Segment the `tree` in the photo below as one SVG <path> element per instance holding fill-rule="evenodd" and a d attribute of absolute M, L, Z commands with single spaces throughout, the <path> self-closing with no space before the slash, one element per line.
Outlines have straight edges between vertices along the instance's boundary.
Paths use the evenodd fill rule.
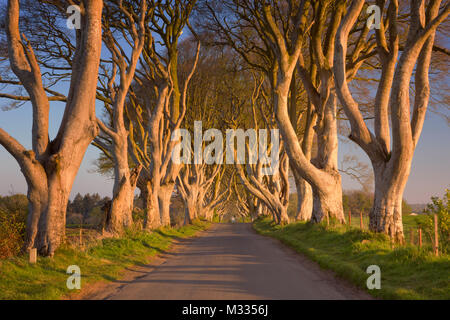
<path fill-rule="evenodd" d="M 43 86 L 40 67 L 32 48 L 19 29 L 19 0 L 8 0 L 6 27 L 10 65 L 12 70 L 29 95 L 33 108 L 32 150 L 27 150 L 21 144 L 2 129 L 0 129 L 0 143 L 18 162 L 27 182 L 30 205 L 27 230 L 26 248 L 36 247 L 40 254 L 52 256 L 60 244 L 65 233 L 65 215 L 68 199 L 74 179 L 87 148 L 98 132 L 95 114 L 95 98 L 101 47 L 101 16 L 103 1 L 81 1 L 81 28 L 76 31 L 77 37 L 76 49 L 74 55 L 70 86 L 63 118 L 56 138 L 50 142 L 48 133 L 49 121 L 49 99 Z"/>
<path fill-rule="evenodd" d="M 365 1 L 356 0 L 351 3 L 337 33 L 335 43 L 336 47 L 333 70 L 338 97 L 351 124 L 351 132 L 350 139 L 357 143 L 369 156 L 374 170 L 375 182 L 374 204 L 370 212 L 370 230 L 387 234 L 396 241 L 403 242 L 402 207 L 403 193 L 410 171 L 414 151 L 421 133 L 430 94 L 428 74 L 436 29 L 446 18 L 450 12 L 450 4 L 446 4 L 440 12 L 440 0 L 431 0 L 425 10 L 425 1 L 412 1 L 410 6 L 408 34 L 401 54 L 399 54 L 400 42 L 398 19 L 398 1 L 390 1 L 386 10 L 386 1 L 376 1 L 383 14 L 380 28 L 376 30 L 377 47 L 376 52 L 381 64 L 381 78 L 374 103 L 375 117 L 374 134 L 367 126 L 361 114 L 358 103 L 354 99 L 348 85 L 347 55 L 349 35 L 362 11 Z M 415 69 L 413 114 L 411 118 L 410 111 L 410 80 Z M 388 33 L 386 38 L 386 28 Z"/>
<path fill-rule="evenodd" d="M 170 114 L 166 120 L 169 125 L 169 130 L 166 137 L 171 137 L 171 133 L 179 127 L 186 111 L 186 98 L 188 85 L 197 65 L 200 48 L 200 42 L 198 42 L 197 49 L 194 62 L 191 69 L 186 78 L 183 85 L 179 85 L 178 56 L 178 42 L 184 28 L 189 25 L 189 18 L 197 0 L 177 0 L 166 4 L 157 6 L 156 14 L 153 20 L 152 29 L 155 32 L 161 37 L 167 50 L 167 58 L 166 63 L 171 83 L 171 93 Z M 167 160 L 161 161 L 162 169 L 158 174 L 160 179 L 153 182 L 158 183 L 160 191 L 157 193 L 158 199 L 159 210 L 161 217 L 161 225 L 170 225 L 170 203 L 176 180 L 181 166 L 175 164 L 169 160 L 166 167 Z M 164 159 L 170 158 L 174 145 L 173 141 L 165 152 L 162 153 Z M 152 137 L 154 146 L 156 141 L 156 131 Z M 156 128 L 155 121 L 152 127 Z M 159 118 L 155 116 L 155 120 Z"/>
<path fill-rule="evenodd" d="M 142 166 L 138 165 L 132 170 L 130 170 L 128 150 L 128 131 L 125 125 L 124 109 L 127 95 L 133 79 L 145 42 L 146 33 L 145 24 L 153 9 L 147 10 L 147 0 L 141 0 L 136 3 L 132 1 L 108 1 L 103 18 L 103 36 L 104 42 L 111 55 L 112 71 L 110 75 L 105 75 L 107 79 L 107 86 L 101 90 L 105 95 L 103 99 L 107 107 L 111 113 L 112 127 L 107 126 L 101 119 L 96 119 L 102 131 L 112 140 L 110 145 L 105 144 L 98 138 L 94 143 L 112 155 L 114 166 L 114 182 L 112 202 L 110 208 L 108 223 L 106 230 L 113 233 L 120 233 L 124 227 L 131 226 L 134 195 L 137 181 Z M 119 35 L 123 37 L 125 41 L 131 48 L 131 58 L 127 55 L 123 45 L 118 41 Z M 117 75 L 119 76 L 118 85 L 115 85 Z"/>
<path fill-rule="evenodd" d="M 178 70 L 175 76 L 171 60 L 176 58 L 171 56 L 178 53 L 178 49 L 167 49 L 167 57 L 156 51 L 154 39 L 150 38 L 144 49 L 142 61 L 143 70 L 139 72 L 139 83 L 135 86 L 134 93 L 130 98 L 130 105 L 129 114 L 131 157 L 136 164 L 142 164 L 144 168 L 141 172 L 137 184 L 144 196 L 146 212 L 145 228 L 150 229 L 163 225 L 170 225 L 170 201 L 174 189 L 175 181 L 181 167 L 172 162 L 172 152 L 178 141 L 171 141 L 172 134 L 180 127 L 186 112 L 186 101 L 188 86 L 197 65 L 200 51 L 200 41 L 197 44 L 195 57 L 182 86 L 180 104 L 175 109 L 170 105 L 178 100 L 171 99 L 174 89 L 173 77 L 178 77 Z M 178 46 L 178 38 L 188 19 L 193 3 L 186 7 L 178 2 L 172 5 L 178 8 L 174 11 L 161 5 L 157 11 L 160 17 L 166 9 L 171 11 L 171 20 L 158 20 L 158 25 L 152 27 L 166 40 L 165 45 L 170 47 Z M 175 119 L 173 111 L 177 114 Z"/>
<path fill-rule="evenodd" d="M 190 224 L 195 218 L 204 218 L 208 220 L 212 220 L 214 209 L 219 207 L 228 200 L 231 193 L 231 183 L 233 179 L 233 175 L 230 176 L 228 185 L 221 189 L 222 181 L 224 177 L 226 167 L 219 165 L 211 167 L 204 163 L 202 164 L 187 164 L 179 173 L 177 187 L 185 203 L 185 224 Z"/>
<path fill-rule="evenodd" d="M 145 229 L 151 229 L 164 225 L 170 225 L 170 202 L 175 183 L 180 167 L 172 164 L 171 159 L 172 151 L 176 142 L 171 141 L 172 132 L 179 128 L 186 112 L 186 93 L 190 79 L 196 68 L 200 47 L 198 42 L 197 51 L 188 71 L 184 83 L 180 86 L 180 75 L 178 69 L 178 40 L 186 26 L 195 1 L 174 1 L 166 4 L 156 1 L 149 1 L 149 7 L 151 12 L 147 12 L 145 23 L 145 41 L 139 61 L 139 67 L 135 71 L 134 81 L 129 88 L 122 113 L 125 118 L 125 125 L 127 140 L 125 148 L 125 143 L 121 143 L 120 149 L 125 160 L 125 150 L 132 161 L 127 165 L 136 169 L 129 173 L 136 178 L 135 183 L 140 190 L 146 212 Z M 104 152 L 98 164 L 104 169 L 116 161 L 111 150 L 113 142 L 108 136 L 102 135 L 97 138 L 94 144 Z M 107 120 L 112 124 L 115 120 L 112 108 L 107 107 L 111 102 L 106 99 Z M 103 87 L 109 90 L 107 82 L 115 82 L 111 77 L 107 76 L 110 81 L 105 81 Z M 124 55 L 124 51 L 120 49 L 116 54 Z M 120 25 L 119 31 L 124 27 Z"/>
<path fill-rule="evenodd" d="M 296 182 L 300 186 L 297 190 L 300 201 L 298 215 L 302 219 L 309 219 L 312 201 L 304 201 L 310 194 L 306 185 L 302 188 L 302 179 L 306 180 L 313 188 L 314 202 L 313 221 L 321 221 L 327 214 L 343 222 L 341 181 L 337 166 L 336 98 L 333 89 L 331 69 L 334 46 L 330 42 L 336 31 L 343 12 L 344 1 L 333 2 L 311 1 L 294 2 L 290 1 L 225 1 L 223 6 L 211 1 L 205 1 L 211 24 L 215 26 L 223 40 L 241 55 L 250 67 L 265 73 L 270 86 L 270 97 Z M 297 113 L 295 100 L 295 72 L 297 72 L 307 93 L 310 105 L 306 117 L 306 131 L 303 140 L 299 141 L 294 119 Z M 311 39 L 312 58 L 309 71 L 301 54 L 311 27 L 314 35 Z M 314 125 L 318 143 L 318 158 L 310 160 L 312 132 Z M 312 13 L 314 18 L 314 25 L 307 21 Z M 226 19 L 230 14 L 234 15 L 234 19 Z"/>
<path fill-rule="evenodd" d="M 267 145 L 266 152 L 267 157 L 271 152 L 271 160 L 265 165 L 269 165 L 273 168 L 271 174 L 265 176 L 263 167 L 265 160 L 259 156 L 255 164 L 250 162 L 250 155 L 252 147 L 250 143 L 246 143 L 246 147 L 249 160 L 245 167 L 236 161 L 235 164 L 240 181 L 245 188 L 258 200 L 255 204 L 257 208 L 250 208 L 257 211 L 253 215 L 259 215 L 264 207 L 270 210 L 277 224 L 283 224 L 289 223 L 289 218 L 287 213 L 287 209 L 289 200 L 289 159 L 283 145 L 283 141 L 275 141 L 271 140 L 270 144 L 266 141 Z M 264 81 L 264 77 L 258 77 L 253 73 L 254 82 L 252 94 L 250 100 L 253 118 L 253 129 L 259 133 L 259 148 L 261 148 L 262 139 L 267 141 L 268 137 L 264 139 L 259 131 L 260 125 L 258 120 L 261 119 L 265 129 L 274 129 L 276 125 L 273 115 L 273 110 L 267 97 L 263 92 L 262 86 Z M 250 207 L 255 203 L 251 200 Z M 257 106 L 259 106 L 259 114 L 257 111 Z M 258 150 L 260 156 L 262 150 Z M 275 147 L 276 142 L 280 145 Z M 271 135 L 271 139 L 276 138 Z M 275 158 L 273 153 L 277 153 Z"/>

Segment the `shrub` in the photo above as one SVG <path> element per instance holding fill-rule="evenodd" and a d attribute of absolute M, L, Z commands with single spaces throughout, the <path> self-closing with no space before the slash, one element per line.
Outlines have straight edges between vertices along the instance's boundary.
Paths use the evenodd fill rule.
<path fill-rule="evenodd" d="M 83 215 L 78 213 L 70 213 L 72 214 L 68 214 L 66 218 L 66 224 L 69 225 L 79 225 L 83 223 Z"/>
<path fill-rule="evenodd" d="M 0 197 L 0 259 L 2 259 L 18 254 L 21 249 L 22 248 L 25 236 L 26 221 L 28 201 L 25 195 L 11 195 L 13 196 Z"/>
<path fill-rule="evenodd" d="M 432 203 L 427 205 L 427 208 L 423 211 L 428 214 L 425 219 L 420 222 L 419 223 L 422 228 L 425 232 L 430 238 L 434 244 L 434 215 L 437 214 L 438 218 L 438 228 L 439 246 L 442 253 L 448 253 L 450 250 L 450 215 L 449 211 L 450 205 L 450 191 L 448 188 L 445 194 L 442 199 L 436 197 L 432 197 Z"/>

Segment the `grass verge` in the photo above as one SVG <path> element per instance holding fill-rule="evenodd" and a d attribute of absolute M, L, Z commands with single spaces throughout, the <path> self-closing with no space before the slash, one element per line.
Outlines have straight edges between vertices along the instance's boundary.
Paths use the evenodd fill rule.
<path fill-rule="evenodd" d="M 79 290 L 69 290 L 66 286 L 68 275 L 66 271 L 69 265 L 79 265 L 81 272 L 81 288 L 88 283 L 99 281 L 113 281 L 119 279 L 124 272 L 125 268 L 134 265 L 140 265 L 148 263 L 150 258 L 167 250 L 175 239 L 193 237 L 197 232 L 207 229 L 211 223 L 203 221 L 196 221 L 191 225 L 175 229 L 169 228 L 162 228 L 150 233 L 145 232 L 128 230 L 122 238 L 111 238 L 103 239 L 83 252 L 72 247 L 64 246 L 59 249 L 53 258 L 47 258 L 39 257 L 37 264 L 29 265 L 28 257 L 24 255 L 0 261 L 0 299 L 59 299 L 64 296 Z"/>
<path fill-rule="evenodd" d="M 437 257 L 431 254 L 429 248 L 420 248 L 410 245 L 393 248 L 389 240 L 386 236 L 343 225 L 329 227 L 302 222 L 293 223 L 285 226 L 273 225 L 270 219 L 266 218 L 254 222 L 253 227 L 260 234 L 273 237 L 280 240 L 297 251 L 304 254 L 324 268 L 333 270 L 338 276 L 348 280 L 377 298 L 390 299 L 450 299 L 450 255 L 444 255 Z M 367 267 L 371 265 L 378 265 L 381 270 L 381 289 L 368 290 L 365 283 L 370 275 L 366 273 Z"/>

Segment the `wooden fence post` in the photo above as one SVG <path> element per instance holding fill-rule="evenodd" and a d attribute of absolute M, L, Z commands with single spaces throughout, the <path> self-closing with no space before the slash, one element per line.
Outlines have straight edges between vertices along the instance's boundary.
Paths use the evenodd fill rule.
<path fill-rule="evenodd" d="M 350 227 L 351 225 L 351 210 L 350 208 L 348 214 L 349 218 L 348 223 Z"/>
<path fill-rule="evenodd" d="M 29 251 L 29 262 L 33 264 L 35 264 L 37 261 L 37 249 L 35 248 L 31 248 Z"/>
<path fill-rule="evenodd" d="M 82 245 L 82 228 L 80 228 L 79 233 L 79 242 L 81 248 Z"/>
<path fill-rule="evenodd" d="M 423 247 L 422 246 L 422 229 L 420 228 L 418 229 L 419 241 L 419 248 Z"/>
<path fill-rule="evenodd" d="M 364 229 L 363 220 L 363 214 L 361 209 L 360 214 L 360 227 L 362 231 Z"/>
<path fill-rule="evenodd" d="M 438 218 L 437 214 L 434 214 L 434 247 L 435 255 L 438 256 L 439 254 L 439 248 L 438 231 Z"/>

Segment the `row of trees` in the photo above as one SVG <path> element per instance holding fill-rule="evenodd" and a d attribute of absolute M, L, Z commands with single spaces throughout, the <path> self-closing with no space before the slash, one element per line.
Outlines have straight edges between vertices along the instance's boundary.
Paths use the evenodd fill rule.
<path fill-rule="evenodd" d="M 252 0 L 176 0 L 166 1 L 142 0 L 22 1 L 27 4 L 19 10 L 19 0 L 9 0 L 6 12 L 5 39 L 8 58 L 0 80 L 9 90 L 0 96 L 17 101 L 30 101 L 33 109 L 32 150 L 28 150 L 0 127 L 0 143 L 18 162 L 28 184 L 29 213 L 26 248 L 36 247 L 42 255 L 52 255 L 63 239 L 67 204 L 73 182 L 87 148 L 91 143 L 101 150 L 98 168 L 113 175 L 114 183 L 106 230 L 114 234 L 131 225 L 135 189 L 139 188 L 145 204 L 145 230 L 170 225 L 170 204 L 172 195 L 177 191 L 185 202 L 187 224 L 197 217 L 212 218 L 214 212 L 223 212 L 228 201 L 237 201 L 241 211 L 254 217 L 270 213 L 277 223 L 288 223 L 289 177 L 294 177 L 298 198 L 296 219 L 318 222 L 327 217 L 344 223 L 341 180 L 337 157 L 339 124 L 349 122 L 350 136 L 370 157 L 375 178 L 375 193 L 370 215 L 370 228 L 402 242 L 401 200 L 430 97 L 429 70 L 433 48 L 447 52 L 435 44 L 436 30 L 450 12 L 450 5 L 437 0 L 413 0 L 400 9 L 399 0 L 377 0 L 381 13 L 380 28 L 372 31 L 367 23 L 366 2 L 337 0 L 268 1 Z M 202 120 L 200 144 L 193 147 L 205 156 L 214 154 L 210 147 L 228 128 L 279 129 L 282 135 L 279 153 L 279 164 L 274 175 L 264 175 L 264 162 L 231 165 L 181 164 L 172 161 L 172 154 L 180 152 L 177 129 L 184 128 L 196 134 L 195 120 Z M 57 137 L 49 138 L 50 101 L 66 104 Z M 66 9 L 72 3 L 80 7 L 80 28 L 73 31 L 66 28 Z M 367 92 L 359 90 L 362 82 L 376 93 L 374 101 L 367 101 Z M 66 95 L 56 90 L 65 80 L 71 84 Z M 216 128 L 216 134 L 203 138 L 202 130 Z M 16 87 L 23 88 L 25 92 L 16 95 Z M 410 95 L 414 97 L 411 118 Z"/>
<path fill-rule="evenodd" d="M 202 9 L 209 23 L 205 26 L 214 26 L 214 32 L 220 35 L 220 42 L 232 47 L 252 69 L 260 71 L 265 77 L 278 127 L 281 132 L 291 169 L 299 187 L 299 218 L 318 222 L 326 216 L 343 221 L 341 178 L 337 167 L 337 102 L 341 105 L 350 125 L 351 130 L 349 138 L 359 145 L 371 160 L 375 179 L 375 191 L 373 205 L 370 211 L 370 227 L 372 231 L 385 233 L 397 241 L 403 241 L 402 209 L 402 196 L 409 174 L 414 151 L 420 136 L 430 96 L 429 71 L 434 43 L 437 28 L 447 17 L 450 12 L 450 4 L 439 1 L 420 1 L 402 2 L 402 9 L 397 1 L 376 1 L 381 13 L 379 28 L 371 32 L 366 11 L 368 4 L 362 0 L 349 2 L 345 1 L 279 1 L 271 3 L 264 1 L 205 1 Z M 369 113 L 374 121 L 371 127 L 364 116 L 366 111 L 360 96 L 351 89 L 351 83 L 364 68 L 376 74 L 375 97 L 370 103 Z M 299 139 L 296 96 L 299 89 L 305 91 L 307 110 L 304 114 L 303 134 Z M 312 160 L 310 154 L 311 147 L 310 129 L 315 134 L 317 154 Z M 410 103 L 411 95 L 415 103 Z"/>
<path fill-rule="evenodd" d="M 76 215 L 78 219 L 81 224 L 88 222 L 88 219 L 91 218 L 92 213 L 93 209 L 97 208 L 101 213 L 101 208 L 112 200 L 108 197 L 101 198 L 98 193 L 81 195 L 82 194 L 77 193 L 73 199 L 73 201 L 69 200 L 67 207 L 67 214 L 66 212 L 67 219 L 67 223 L 70 224 L 69 219 L 71 214 Z"/>

